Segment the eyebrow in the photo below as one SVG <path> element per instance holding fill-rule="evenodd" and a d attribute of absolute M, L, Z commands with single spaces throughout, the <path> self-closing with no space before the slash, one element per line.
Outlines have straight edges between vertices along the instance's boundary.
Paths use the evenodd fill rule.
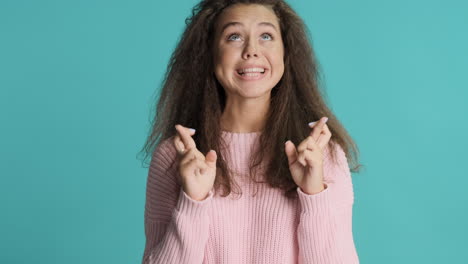
<path fill-rule="evenodd" d="M 222 33 L 226 30 L 225 29 L 231 26 L 242 26 L 244 25 L 240 22 L 233 21 L 235 22 L 229 22 L 224 25 L 221 30 L 221 34 Z M 275 26 L 275 25 L 269 22 L 260 22 L 256 25 L 263 26 L 265 26 L 272 27 L 276 32 L 277 30 Z"/>

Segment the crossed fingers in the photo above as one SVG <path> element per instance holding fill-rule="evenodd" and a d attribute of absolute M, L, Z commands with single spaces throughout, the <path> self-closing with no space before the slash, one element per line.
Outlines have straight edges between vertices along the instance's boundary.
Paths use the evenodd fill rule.
<path fill-rule="evenodd" d="M 313 128 L 309 136 L 301 142 L 297 148 L 298 160 L 304 167 L 306 163 L 306 159 L 313 160 L 313 152 L 318 151 L 322 153 L 323 148 L 327 146 L 328 142 L 331 137 L 331 133 L 326 124 L 327 119 L 329 118 L 323 117 L 318 122 L 314 122 L 309 125 Z"/>
<path fill-rule="evenodd" d="M 189 129 L 178 124 L 175 126 L 177 133 L 173 140 L 174 145 L 177 151 L 178 155 L 181 159 L 180 163 L 183 164 L 190 161 L 195 158 L 198 158 L 205 161 L 205 156 L 196 148 L 196 144 L 192 137 L 192 135 L 196 132 Z"/>
<path fill-rule="evenodd" d="M 332 134 L 331 133 L 326 123 L 329 119 L 326 117 L 322 117 L 319 121 L 311 123 L 309 126 L 314 128 L 313 129 L 310 134 L 310 137 L 312 137 L 318 146 L 322 149 L 327 145 Z M 310 141 L 307 146 L 312 145 Z"/>

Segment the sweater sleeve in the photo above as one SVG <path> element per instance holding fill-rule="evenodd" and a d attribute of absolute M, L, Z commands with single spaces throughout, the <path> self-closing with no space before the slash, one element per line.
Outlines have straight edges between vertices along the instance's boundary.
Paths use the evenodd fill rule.
<path fill-rule="evenodd" d="M 354 195 L 351 174 L 345 154 L 339 143 L 335 145 L 337 163 L 331 159 L 330 153 L 326 150 L 324 161 L 324 181 L 326 188 L 319 193 L 309 195 L 305 193 L 298 187 L 297 190 L 301 210 L 297 232 L 299 251 L 298 264 L 319 264 L 356 264 L 360 262 L 355 248 L 352 231 L 352 209 L 354 201 Z"/>
<path fill-rule="evenodd" d="M 209 217 L 207 211 L 213 196 L 213 191 L 210 191 L 209 195 L 205 200 L 197 201 L 190 198 L 182 189 L 178 179 L 177 165 L 173 163 L 176 158 L 176 151 L 172 144 L 172 138 L 162 142 L 156 149 L 151 161 L 147 179 L 145 208 L 144 215 L 144 227 L 146 239 L 142 262 L 143 264 L 202 263 L 204 256 L 204 251 L 208 238 Z"/>

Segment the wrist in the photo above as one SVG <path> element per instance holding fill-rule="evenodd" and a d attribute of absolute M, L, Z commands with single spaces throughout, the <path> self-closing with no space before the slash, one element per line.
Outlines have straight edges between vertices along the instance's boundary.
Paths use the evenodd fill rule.
<path fill-rule="evenodd" d="M 318 186 L 315 186 L 307 188 L 302 188 L 301 186 L 301 191 L 305 193 L 305 194 L 312 195 L 316 194 L 321 192 L 327 188 L 327 185 L 324 183 L 323 183 Z"/>

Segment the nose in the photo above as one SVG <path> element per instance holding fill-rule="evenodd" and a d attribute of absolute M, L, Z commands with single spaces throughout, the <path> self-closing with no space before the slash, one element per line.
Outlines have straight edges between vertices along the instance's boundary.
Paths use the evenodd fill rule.
<path fill-rule="evenodd" d="M 249 40 L 244 50 L 243 54 L 243 58 L 246 59 L 254 57 L 258 57 L 258 54 L 256 46 L 255 41 Z"/>

